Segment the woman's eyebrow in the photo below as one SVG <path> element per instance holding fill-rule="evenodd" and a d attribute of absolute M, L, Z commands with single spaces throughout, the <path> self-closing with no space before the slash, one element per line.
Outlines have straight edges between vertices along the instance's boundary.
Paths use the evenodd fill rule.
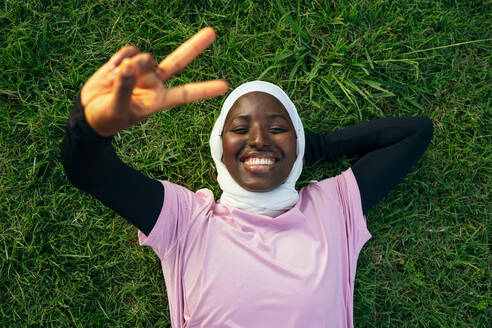
<path fill-rule="evenodd" d="M 248 115 L 239 115 L 235 117 L 231 120 L 231 122 L 237 120 L 248 120 L 248 121 L 252 118 Z"/>
<path fill-rule="evenodd" d="M 227 119 L 225 123 L 224 124 L 224 128 L 225 126 L 229 126 L 232 124 L 237 121 L 245 121 L 249 123 L 251 119 L 250 116 L 246 115 L 239 115 L 232 118 Z"/>
<path fill-rule="evenodd" d="M 287 122 L 285 123 L 290 123 L 290 120 L 283 115 L 279 114 L 273 114 L 267 116 L 267 121 L 271 121 L 275 119 L 280 118 Z M 230 120 L 230 123 L 235 122 L 233 121 L 240 120 L 251 121 L 251 116 L 249 115 L 238 115 Z"/>
<path fill-rule="evenodd" d="M 284 115 L 277 114 L 273 114 L 268 116 L 267 117 L 268 120 L 272 120 L 277 118 L 281 118 L 286 121 L 289 122 L 289 118 L 288 120 Z"/>
<path fill-rule="evenodd" d="M 288 118 L 284 116 L 286 115 L 274 114 L 273 115 L 269 115 L 267 118 L 267 122 L 271 122 L 279 118 L 283 120 L 288 125 L 293 127 L 293 125 L 290 119 L 290 117 Z"/>

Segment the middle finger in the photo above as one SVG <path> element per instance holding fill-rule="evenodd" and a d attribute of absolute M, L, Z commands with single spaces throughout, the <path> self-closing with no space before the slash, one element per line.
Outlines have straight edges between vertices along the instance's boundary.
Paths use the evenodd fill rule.
<path fill-rule="evenodd" d="M 160 78 L 164 81 L 166 81 L 173 76 L 181 71 L 195 58 L 215 40 L 216 36 L 214 29 L 210 27 L 207 27 L 202 29 L 180 46 L 163 60 L 159 65 L 158 70 Z"/>

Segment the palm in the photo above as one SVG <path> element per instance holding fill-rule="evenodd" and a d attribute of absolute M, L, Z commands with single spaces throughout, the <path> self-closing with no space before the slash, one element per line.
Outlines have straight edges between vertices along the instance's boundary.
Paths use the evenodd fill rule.
<path fill-rule="evenodd" d="M 165 100 L 167 92 L 167 89 L 154 73 L 153 79 L 155 79 L 155 83 L 139 86 L 139 83 L 137 81 L 137 85 L 133 91 L 131 99 L 131 105 L 133 111 L 142 111 L 146 113 L 152 113 L 160 109 L 165 106 Z"/>

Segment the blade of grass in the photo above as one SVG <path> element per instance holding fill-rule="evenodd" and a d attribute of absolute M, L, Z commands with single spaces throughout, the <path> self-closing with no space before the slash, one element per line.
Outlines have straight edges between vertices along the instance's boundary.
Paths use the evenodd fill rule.
<path fill-rule="evenodd" d="M 345 106 L 338 100 L 328 88 L 325 83 L 322 82 L 320 85 L 324 91 L 328 96 L 330 100 L 334 103 L 345 113 L 347 112 L 347 110 Z"/>

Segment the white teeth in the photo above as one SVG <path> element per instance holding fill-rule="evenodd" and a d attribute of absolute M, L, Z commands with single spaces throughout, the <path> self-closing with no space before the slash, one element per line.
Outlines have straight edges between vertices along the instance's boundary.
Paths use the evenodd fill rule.
<path fill-rule="evenodd" d="M 250 158 L 246 159 L 245 163 L 249 165 L 269 165 L 274 164 L 274 159 L 270 158 Z"/>

